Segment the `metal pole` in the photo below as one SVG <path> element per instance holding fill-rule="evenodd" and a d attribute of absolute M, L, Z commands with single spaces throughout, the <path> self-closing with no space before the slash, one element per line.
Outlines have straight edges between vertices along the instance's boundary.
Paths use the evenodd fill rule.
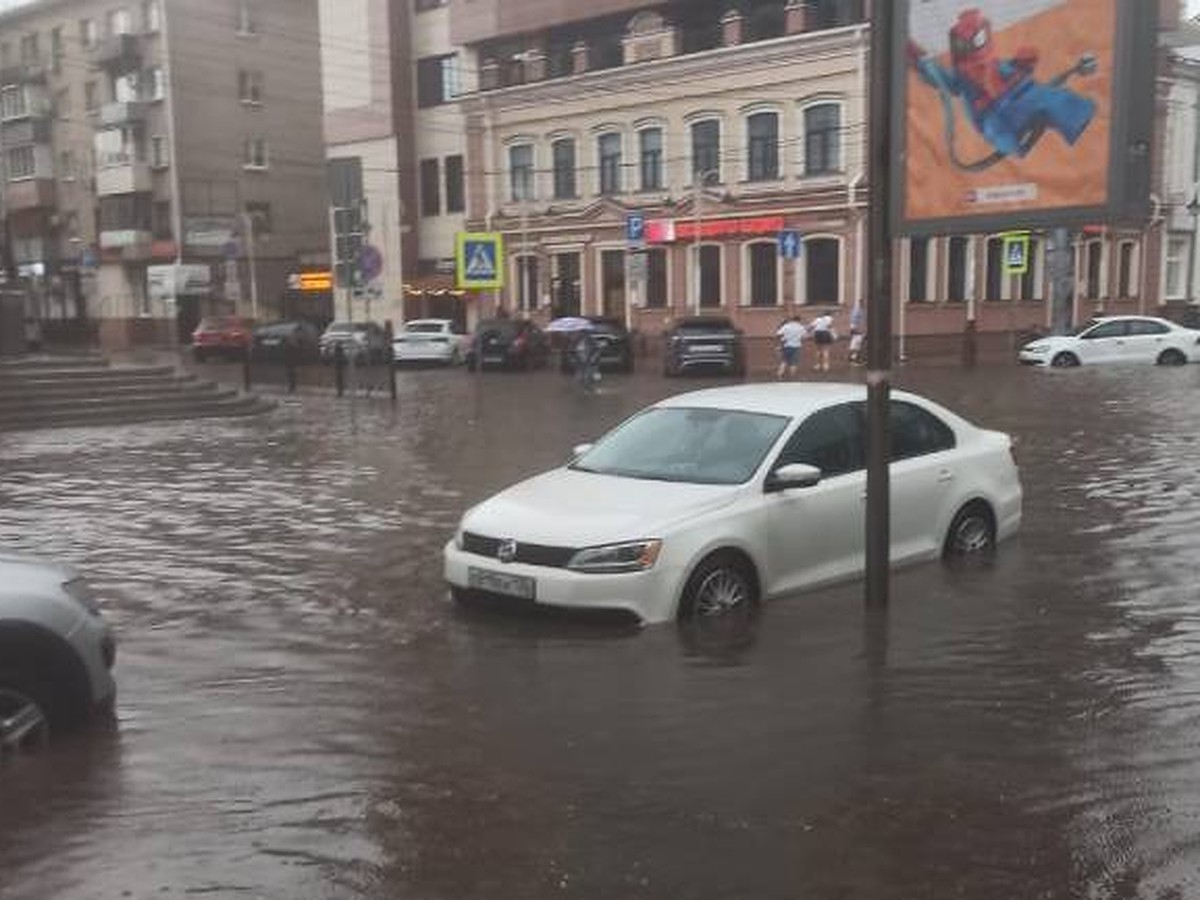
<path fill-rule="evenodd" d="M 885 607 L 888 602 L 890 553 L 889 415 L 892 345 L 891 299 L 892 253 L 888 204 L 893 163 L 891 142 L 889 88 L 892 71 L 893 3 L 887 2 L 872 3 L 868 162 L 870 198 L 868 229 L 869 291 L 867 307 L 867 424 L 866 573 L 865 602 L 869 608 Z"/>
<path fill-rule="evenodd" d="M 704 173 L 695 175 L 694 190 L 694 223 L 692 272 L 693 276 L 693 292 L 694 314 L 698 316 L 701 311 L 701 272 L 700 249 L 701 214 L 700 207 L 703 188 Z"/>
<path fill-rule="evenodd" d="M 252 214 L 246 211 L 242 211 L 241 215 L 246 229 L 247 239 L 247 254 L 249 266 L 249 271 L 252 317 L 257 324 L 259 319 L 257 267 L 256 252 L 256 236 Z"/>
<path fill-rule="evenodd" d="M 1195 281 L 1197 250 L 1197 228 L 1200 217 L 1200 191 L 1196 192 L 1188 206 L 1192 221 L 1192 230 L 1189 243 L 1187 297 L 1187 301 L 1190 305 L 1195 302 Z"/>

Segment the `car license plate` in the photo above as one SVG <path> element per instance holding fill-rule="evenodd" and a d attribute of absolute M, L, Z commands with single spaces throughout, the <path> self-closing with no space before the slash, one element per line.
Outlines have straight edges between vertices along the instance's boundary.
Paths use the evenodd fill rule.
<path fill-rule="evenodd" d="M 534 578 L 473 567 L 468 568 L 468 583 L 470 587 L 495 593 L 527 600 L 534 600 L 536 596 L 536 583 Z"/>
<path fill-rule="evenodd" d="M 277 338 L 266 338 L 261 340 L 262 346 L 277 346 L 282 343 L 281 339 Z"/>
<path fill-rule="evenodd" d="M 724 351 L 724 346 L 717 344 L 695 344 L 688 348 L 694 352 L 707 353 L 718 353 Z"/>

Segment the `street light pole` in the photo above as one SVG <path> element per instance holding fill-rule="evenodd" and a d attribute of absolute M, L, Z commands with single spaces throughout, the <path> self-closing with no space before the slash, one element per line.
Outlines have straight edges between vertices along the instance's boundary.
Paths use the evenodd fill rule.
<path fill-rule="evenodd" d="M 246 232 L 246 241 L 249 270 L 252 317 L 257 324 L 259 319 L 257 266 L 255 240 L 255 228 L 252 214 L 247 211 L 243 210 L 241 216 Z"/>
<path fill-rule="evenodd" d="M 695 174 L 693 185 L 694 226 L 693 245 L 693 252 L 694 258 L 693 269 L 694 285 L 693 289 L 695 310 L 694 314 L 698 316 L 701 312 L 701 276 L 702 272 L 701 261 L 701 205 L 705 186 L 711 180 L 719 177 L 719 172 L 714 169 L 708 169 Z"/>

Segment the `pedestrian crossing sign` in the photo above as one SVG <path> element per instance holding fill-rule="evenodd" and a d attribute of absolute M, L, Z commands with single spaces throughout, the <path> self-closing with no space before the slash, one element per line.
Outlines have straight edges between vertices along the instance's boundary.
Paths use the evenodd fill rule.
<path fill-rule="evenodd" d="M 1003 267 L 1005 275 L 1023 275 L 1027 273 L 1029 268 L 1029 252 L 1030 240 L 1028 232 L 1007 233 L 1003 237 L 1003 255 L 1004 263 Z"/>
<path fill-rule="evenodd" d="M 498 289 L 503 287 L 504 279 L 503 241 L 500 233 L 459 232 L 456 237 L 456 277 L 458 289 Z"/>

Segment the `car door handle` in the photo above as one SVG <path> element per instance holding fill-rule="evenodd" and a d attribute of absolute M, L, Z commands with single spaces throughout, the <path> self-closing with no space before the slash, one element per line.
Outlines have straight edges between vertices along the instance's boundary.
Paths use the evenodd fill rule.
<path fill-rule="evenodd" d="M 938 474 L 937 479 L 938 483 L 943 484 L 951 482 L 954 478 L 954 472 L 947 469 L 943 469 Z"/>

